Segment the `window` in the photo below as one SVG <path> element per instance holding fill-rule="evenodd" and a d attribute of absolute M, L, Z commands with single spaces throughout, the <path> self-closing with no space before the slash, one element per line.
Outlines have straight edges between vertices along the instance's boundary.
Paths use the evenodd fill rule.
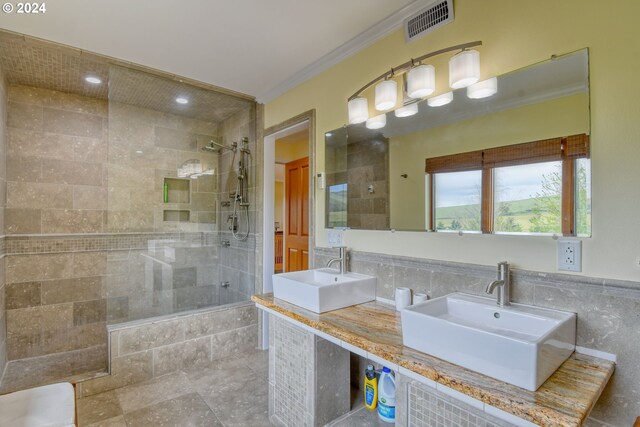
<path fill-rule="evenodd" d="M 589 136 L 582 134 L 426 159 L 426 166 L 429 193 L 430 229 L 437 231 L 480 231 L 484 233 L 560 234 L 572 236 L 589 236 L 591 227 L 590 202 L 590 185 Z"/>
<path fill-rule="evenodd" d="M 561 233 L 561 206 L 562 162 L 556 161 L 495 168 L 494 173 L 494 220 L 493 229 L 495 233 L 542 233 L 557 234 Z"/>
<path fill-rule="evenodd" d="M 437 174 L 434 178 L 435 222 L 437 231 L 481 231 L 480 221 L 481 181 L 481 171 L 467 171 L 463 172 L 454 172 Z"/>

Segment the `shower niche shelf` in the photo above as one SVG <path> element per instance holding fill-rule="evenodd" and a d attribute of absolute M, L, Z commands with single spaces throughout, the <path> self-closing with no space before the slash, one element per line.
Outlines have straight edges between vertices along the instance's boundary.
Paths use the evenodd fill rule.
<path fill-rule="evenodd" d="M 163 210 L 163 221 L 180 222 L 190 222 L 190 211 L 186 210 Z"/>
<path fill-rule="evenodd" d="M 190 179 L 170 178 L 164 178 L 164 203 L 173 203 L 186 204 L 190 203 Z"/>

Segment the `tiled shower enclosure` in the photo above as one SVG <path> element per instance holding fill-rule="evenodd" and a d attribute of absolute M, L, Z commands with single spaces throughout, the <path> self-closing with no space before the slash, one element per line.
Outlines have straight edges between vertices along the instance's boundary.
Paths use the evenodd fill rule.
<path fill-rule="evenodd" d="M 6 207 L 1 206 L 4 232 L 1 280 L 6 298 L 0 302 L 0 371 L 8 360 L 0 389 L 10 390 L 55 379 L 88 377 L 107 369 L 107 329 L 142 325 L 151 319 L 247 301 L 254 291 L 256 238 L 255 201 L 255 104 L 252 100 L 134 69 L 85 52 L 0 32 L 1 163 L 7 167 L 0 176 L 0 188 L 6 195 Z M 236 206 L 236 221 L 233 217 L 241 148 L 245 148 L 245 207 Z M 84 80 L 88 74 L 100 78 L 103 83 L 94 86 Z M 245 239 L 237 239 L 229 229 L 235 223 L 240 238 L 249 230 Z M 230 147 L 235 140 L 239 144 L 236 151 L 218 147 Z M 187 104 L 177 103 L 175 98 L 186 98 Z M 215 150 L 204 150 L 213 142 Z"/>

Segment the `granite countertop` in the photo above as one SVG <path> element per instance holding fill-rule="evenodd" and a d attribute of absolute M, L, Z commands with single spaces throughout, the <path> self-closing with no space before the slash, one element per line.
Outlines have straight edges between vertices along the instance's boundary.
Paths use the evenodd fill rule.
<path fill-rule="evenodd" d="M 615 363 L 607 360 L 575 353 L 536 391 L 532 392 L 482 375 L 442 360 L 403 346 L 400 314 L 391 306 L 377 302 L 366 303 L 321 314 L 317 314 L 281 300 L 274 298 L 272 294 L 252 295 L 252 299 L 257 305 L 265 307 L 375 355 L 424 377 L 451 388 L 480 401 L 521 418 L 542 426 L 580 426 L 586 419 L 614 371 Z"/>

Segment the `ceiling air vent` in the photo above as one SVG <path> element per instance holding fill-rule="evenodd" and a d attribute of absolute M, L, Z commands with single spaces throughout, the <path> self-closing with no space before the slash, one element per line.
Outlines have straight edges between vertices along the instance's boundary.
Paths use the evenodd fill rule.
<path fill-rule="evenodd" d="M 404 24 L 405 32 L 405 37 L 407 42 L 417 39 L 454 20 L 453 7 L 453 0 L 442 0 L 426 8 L 405 20 Z"/>

